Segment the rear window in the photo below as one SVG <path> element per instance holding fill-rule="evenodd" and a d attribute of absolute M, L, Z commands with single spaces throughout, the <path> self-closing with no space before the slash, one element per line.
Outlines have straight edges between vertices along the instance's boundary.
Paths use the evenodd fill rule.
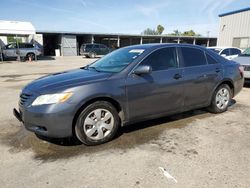
<path fill-rule="evenodd" d="M 20 43 L 18 44 L 19 48 L 34 48 L 34 45 L 33 44 L 25 43 Z"/>
<path fill-rule="evenodd" d="M 25 44 L 25 48 L 33 48 L 35 46 L 32 44 Z"/>
<path fill-rule="evenodd" d="M 34 48 L 34 45 L 33 44 L 25 43 L 20 43 L 19 46 L 19 48 Z"/>
<path fill-rule="evenodd" d="M 198 66 L 205 65 L 207 64 L 204 52 L 202 50 L 194 48 L 186 47 L 182 47 L 181 49 L 184 62 L 184 66 L 187 67 Z"/>
<path fill-rule="evenodd" d="M 210 55 L 206 53 L 207 63 L 210 64 L 217 64 L 217 61 Z"/>
<path fill-rule="evenodd" d="M 239 49 L 231 48 L 231 55 L 237 55 L 241 53 L 241 51 Z"/>

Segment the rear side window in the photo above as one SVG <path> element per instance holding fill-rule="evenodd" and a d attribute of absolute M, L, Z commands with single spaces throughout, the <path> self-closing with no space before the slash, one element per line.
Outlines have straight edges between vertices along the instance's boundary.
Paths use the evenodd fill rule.
<path fill-rule="evenodd" d="M 187 67 L 196 66 L 205 65 L 207 64 L 204 52 L 202 50 L 194 48 L 186 47 L 182 47 L 181 49 L 184 62 L 184 66 Z"/>
<path fill-rule="evenodd" d="M 231 48 L 231 55 L 236 55 L 241 54 L 241 51 L 239 49 Z"/>
<path fill-rule="evenodd" d="M 92 48 L 93 45 L 89 44 L 85 46 L 87 47 L 85 48 Z"/>
<path fill-rule="evenodd" d="M 164 70 L 173 68 L 177 68 L 178 67 L 176 55 L 176 51 L 175 47 L 168 47 L 170 48 L 166 48 L 160 49 L 155 51 L 146 58 L 142 63 L 142 65 L 149 65 L 151 66 L 153 71 Z"/>
<path fill-rule="evenodd" d="M 220 55 L 224 55 L 223 54 L 227 56 L 231 55 L 230 54 L 230 50 L 228 49 L 224 49 L 221 53 Z"/>
<path fill-rule="evenodd" d="M 25 44 L 25 48 L 33 48 L 35 46 L 32 44 Z"/>
<path fill-rule="evenodd" d="M 24 43 L 19 43 L 18 46 L 20 48 L 26 48 Z"/>
<path fill-rule="evenodd" d="M 99 48 L 99 45 L 95 45 L 92 47 L 96 48 Z"/>
<path fill-rule="evenodd" d="M 104 45 L 100 45 L 100 48 L 106 48 L 106 46 Z"/>
<path fill-rule="evenodd" d="M 217 64 L 217 61 L 210 55 L 206 53 L 207 63 L 210 64 Z"/>

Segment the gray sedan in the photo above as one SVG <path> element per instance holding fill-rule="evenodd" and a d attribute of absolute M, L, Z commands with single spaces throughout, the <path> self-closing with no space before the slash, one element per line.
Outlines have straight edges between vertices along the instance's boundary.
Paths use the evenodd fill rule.
<path fill-rule="evenodd" d="M 243 75 L 243 71 L 239 64 L 228 60 L 211 51 L 199 46 L 179 44 L 149 44 L 147 45 L 141 45 L 125 47 L 112 52 L 90 65 L 71 71 L 67 71 L 46 76 L 36 80 L 24 87 L 20 95 L 19 107 L 18 110 L 14 109 L 14 115 L 23 123 L 27 130 L 34 132 L 39 135 L 58 138 L 74 136 L 83 143 L 87 145 L 94 145 L 103 143 L 112 139 L 116 134 L 119 128 L 124 125 L 199 108 L 207 107 L 210 112 L 217 113 L 225 112 L 230 104 L 230 100 L 242 89 L 244 80 Z"/>

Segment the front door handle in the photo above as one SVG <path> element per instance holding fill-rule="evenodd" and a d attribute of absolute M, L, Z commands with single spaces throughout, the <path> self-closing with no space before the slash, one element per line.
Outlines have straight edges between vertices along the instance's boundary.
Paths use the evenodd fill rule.
<path fill-rule="evenodd" d="M 183 77 L 179 74 L 176 74 L 172 77 L 177 80 Z"/>

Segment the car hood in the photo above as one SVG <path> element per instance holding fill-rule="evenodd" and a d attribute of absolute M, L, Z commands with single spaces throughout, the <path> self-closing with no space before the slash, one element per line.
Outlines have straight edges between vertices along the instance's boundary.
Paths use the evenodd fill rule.
<path fill-rule="evenodd" d="M 106 79 L 111 76 L 112 73 L 110 73 L 98 72 L 94 70 L 78 69 L 76 70 L 75 70 L 60 72 L 48 75 L 37 79 L 28 84 L 23 90 L 23 92 L 28 91 L 30 92 L 43 93 L 54 91 L 60 89 L 66 89 L 77 86 Z"/>
<path fill-rule="evenodd" d="M 242 65 L 250 65 L 250 56 L 239 56 L 235 58 L 232 60 Z"/>

